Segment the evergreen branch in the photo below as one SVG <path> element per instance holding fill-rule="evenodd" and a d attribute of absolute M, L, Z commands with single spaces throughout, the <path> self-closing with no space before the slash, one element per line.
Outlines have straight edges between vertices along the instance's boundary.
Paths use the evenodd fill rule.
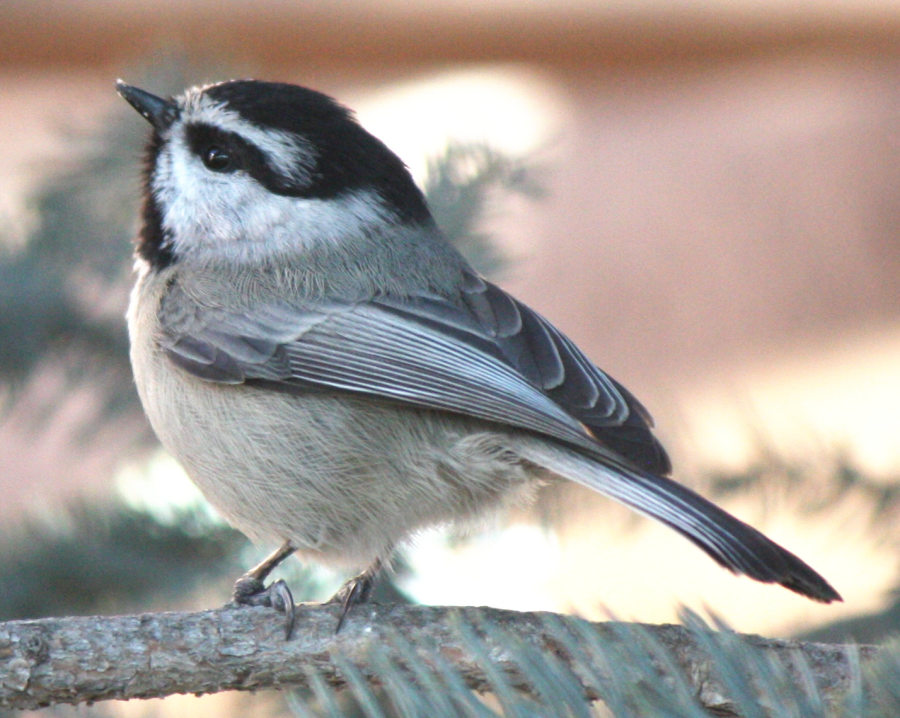
<path fill-rule="evenodd" d="M 809 708 L 835 706 L 863 695 L 859 669 L 874 665 L 887 683 L 894 681 L 899 664 L 897 650 L 779 640 L 712 630 L 693 614 L 685 614 L 687 626 L 589 622 L 547 613 L 521 613 L 499 609 L 380 605 L 362 606 L 352 613 L 339 634 L 335 634 L 338 605 L 301 605 L 293 638 L 285 641 L 283 619 L 269 608 L 225 608 L 200 612 L 39 619 L 0 623 L 0 707 L 17 709 L 118 699 L 159 697 L 174 694 L 294 687 L 331 700 L 339 689 L 371 704 L 374 689 L 381 689 L 393 702 L 432 707 L 428 715 L 496 715 L 470 693 L 494 693 L 508 716 L 526 714 L 517 701 L 528 700 L 543 715 L 584 715 L 587 702 L 603 698 L 617 715 L 657 715 L 668 706 L 670 715 L 820 715 Z M 806 712 L 745 711 L 749 693 L 775 711 L 771 703 L 787 686 L 795 695 L 790 704 Z M 443 701 L 446 710 L 433 710 Z"/>

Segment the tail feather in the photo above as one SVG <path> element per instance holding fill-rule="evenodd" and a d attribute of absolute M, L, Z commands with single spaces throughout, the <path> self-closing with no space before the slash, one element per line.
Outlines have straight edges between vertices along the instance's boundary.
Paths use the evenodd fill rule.
<path fill-rule="evenodd" d="M 841 596 L 823 577 L 797 556 L 776 543 L 757 530 L 728 513 L 703 497 L 667 478 L 649 475 L 629 477 L 648 496 L 660 497 L 663 505 L 671 498 L 674 507 L 660 515 L 644 508 L 641 495 L 631 506 L 660 520 L 680 533 L 706 552 L 721 565 L 738 574 L 743 574 L 762 582 L 779 584 L 799 594 L 824 603 L 842 600 Z"/>
<path fill-rule="evenodd" d="M 537 444 L 529 442 L 522 453 L 529 459 L 564 477 L 597 491 L 669 526 L 693 542 L 721 565 L 735 573 L 745 575 L 762 582 L 779 584 L 790 590 L 819 602 L 842 601 L 841 596 L 825 579 L 798 557 L 780 546 L 752 527 L 731 515 L 700 495 L 670 479 L 622 465 L 613 459 L 604 463 L 561 447 L 550 447 L 544 442 Z"/>

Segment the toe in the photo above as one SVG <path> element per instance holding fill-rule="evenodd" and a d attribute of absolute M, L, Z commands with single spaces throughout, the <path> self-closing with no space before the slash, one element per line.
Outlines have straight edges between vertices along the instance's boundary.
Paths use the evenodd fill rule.
<path fill-rule="evenodd" d="M 294 601 L 290 589 L 284 580 L 278 580 L 266 588 L 259 579 L 246 575 L 240 578 L 235 584 L 232 599 L 232 605 L 239 606 L 257 606 L 270 607 L 285 615 L 285 636 L 286 640 L 290 638 L 293 630 L 296 614 Z"/>
<path fill-rule="evenodd" d="M 267 590 L 263 582 L 249 575 L 244 575 L 235 582 L 232 593 L 232 600 L 235 605 L 259 605 L 258 600 L 259 596 L 266 594 Z"/>

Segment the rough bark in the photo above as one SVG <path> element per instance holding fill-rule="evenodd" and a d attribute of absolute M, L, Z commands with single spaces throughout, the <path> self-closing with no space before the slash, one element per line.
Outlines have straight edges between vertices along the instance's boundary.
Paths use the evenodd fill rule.
<path fill-rule="evenodd" d="M 156 697 L 176 694 L 307 686 L 315 674 L 331 685 L 344 686 L 349 663 L 369 682 L 378 671 L 372 657 L 391 655 L 401 671 L 409 671 L 412 655 L 419 670 L 451 665 L 470 688 L 480 691 L 492 690 L 491 676 L 485 670 L 484 660 L 503 671 L 511 686 L 527 693 L 536 692 L 509 658 L 516 653 L 503 647 L 503 637 L 556 656 L 579 679 L 586 699 L 598 698 L 602 691 L 596 667 L 589 667 L 591 649 L 582 650 L 585 627 L 595 630 L 599 645 L 620 641 L 636 626 L 666 648 L 702 704 L 722 716 L 734 711 L 707 654 L 692 631 L 682 626 L 575 622 L 552 614 L 523 613 L 485 608 L 455 608 L 400 605 L 359 607 L 353 611 L 339 634 L 335 635 L 337 606 L 301 606 L 292 638 L 285 641 L 283 616 L 265 608 L 230 608 L 188 613 L 162 613 L 122 616 L 51 618 L 0 623 L 0 708 L 33 708 L 55 704 Z M 789 674 L 801 653 L 822 696 L 836 700 L 849 688 L 853 666 L 845 646 L 734 636 L 780 659 Z M 866 662 L 877 654 L 876 647 L 858 647 L 859 660 Z"/>

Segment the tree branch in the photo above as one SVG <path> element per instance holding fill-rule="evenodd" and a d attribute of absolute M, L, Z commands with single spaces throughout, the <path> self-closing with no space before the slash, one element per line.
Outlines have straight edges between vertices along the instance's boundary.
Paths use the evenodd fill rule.
<path fill-rule="evenodd" d="M 727 715 L 732 707 L 698 630 L 681 626 L 604 623 L 593 624 L 552 614 L 524 613 L 486 608 L 453 608 L 400 605 L 383 606 L 363 605 L 353 611 L 339 634 L 335 634 L 338 607 L 325 605 L 301 606 L 292 639 L 285 641 L 283 616 L 265 608 L 228 608 L 192 613 L 162 613 L 125 616 L 51 618 L 0 623 L 0 707 L 20 709 L 101 700 L 160 697 L 177 693 L 211 693 L 226 690 L 254 690 L 277 687 L 307 687 L 316 675 L 332 686 L 345 686 L 354 668 L 371 685 L 386 655 L 403 674 L 421 680 L 423 667 L 439 676 L 449 666 L 475 691 L 496 691 L 497 668 L 515 689 L 531 695 L 539 693 L 514 659 L 532 648 L 567 667 L 587 700 L 602 696 L 604 671 L 596 649 L 615 644 L 661 645 L 672 660 L 667 669 L 651 649 L 652 664 L 663 673 L 677 667 L 702 705 Z M 708 632 L 713 636 L 730 636 L 779 660 L 797 681 L 810 674 L 825 700 L 835 700 L 848 690 L 855 665 L 847 647 Z M 877 648 L 863 646 L 858 648 L 859 661 L 866 662 L 877 656 Z M 810 673 L 796 668 L 796 657 L 802 654 Z"/>

